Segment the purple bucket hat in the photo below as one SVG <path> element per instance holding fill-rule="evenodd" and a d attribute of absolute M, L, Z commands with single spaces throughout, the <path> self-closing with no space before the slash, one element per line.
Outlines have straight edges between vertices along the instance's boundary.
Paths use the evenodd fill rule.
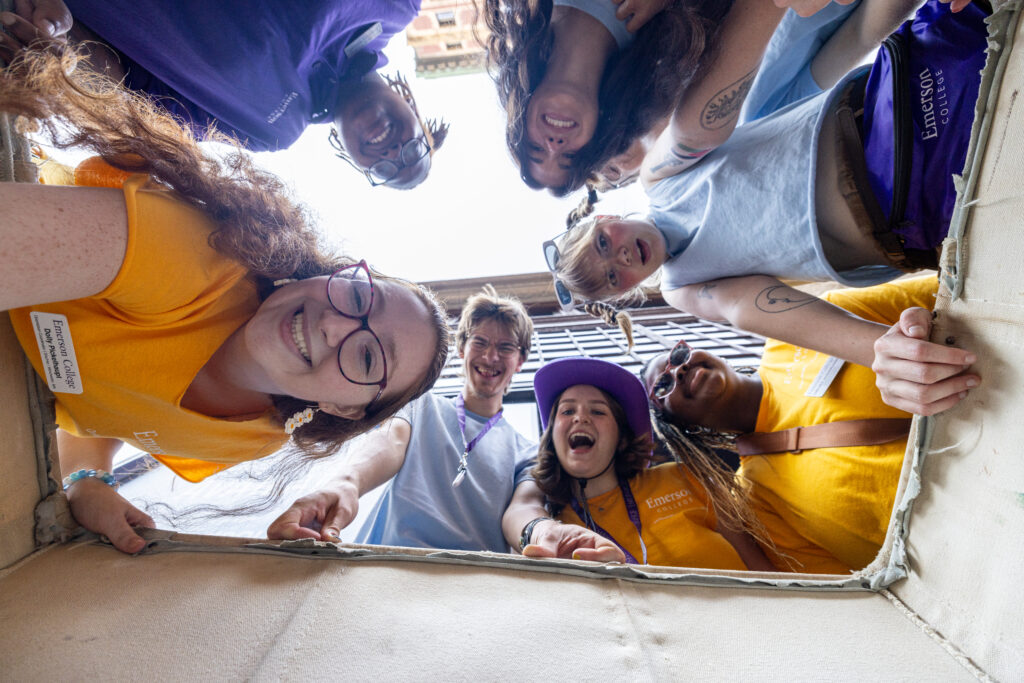
<path fill-rule="evenodd" d="M 546 428 L 552 407 L 558 397 L 565 389 L 577 385 L 591 385 L 603 390 L 619 402 L 635 435 L 648 434 L 652 432 L 646 389 L 638 378 L 617 364 L 593 358 L 576 357 L 560 359 L 547 363 L 536 372 L 534 379 L 534 388 L 542 426 Z"/>

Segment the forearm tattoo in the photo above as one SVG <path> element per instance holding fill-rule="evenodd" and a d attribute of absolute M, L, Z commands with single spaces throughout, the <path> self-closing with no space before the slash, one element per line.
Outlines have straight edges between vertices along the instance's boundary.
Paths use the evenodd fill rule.
<path fill-rule="evenodd" d="M 697 296 L 698 298 L 711 299 L 713 298 L 711 291 L 717 285 L 705 284 L 699 289 Z"/>
<path fill-rule="evenodd" d="M 705 106 L 701 114 L 700 121 L 701 127 L 707 130 L 714 130 L 722 128 L 736 118 L 749 91 L 757 72 L 756 68 L 732 84 L 722 89 L 711 98 Z"/>
<path fill-rule="evenodd" d="M 755 305 L 759 311 L 771 314 L 786 312 L 818 301 L 817 297 L 799 291 L 784 285 L 776 285 L 760 290 L 755 299 Z"/>
<path fill-rule="evenodd" d="M 695 149 L 678 142 L 676 142 L 663 161 L 652 168 L 652 172 L 656 173 L 659 171 L 667 169 L 679 169 L 687 167 L 704 156 L 712 150 L 708 149 Z"/>

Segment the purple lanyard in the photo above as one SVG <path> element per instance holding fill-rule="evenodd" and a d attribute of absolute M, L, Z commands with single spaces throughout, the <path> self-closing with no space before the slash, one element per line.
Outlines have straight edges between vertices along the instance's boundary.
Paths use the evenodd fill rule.
<path fill-rule="evenodd" d="M 647 564 L 647 549 L 642 537 L 642 527 L 638 509 L 630 487 L 626 480 L 619 478 L 618 483 L 627 509 L 627 513 L 637 532 L 643 555 L 643 564 Z M 578 501 L 574 498 L 570 503 L 575 513 L 594 531 L 613 543 L 623 551 L 627 564 L 640 564 L 632 554 L 624 547 L 606 530 L 597 524 L 589 514 L 585 515 Z"/>
<path fill-rule="evenodd" d="M 466 415 L 464 398 L 461 393 L 456 396 L 456 407 L 464 449 L 461 455 L 457 473 L 452 483 L 452 487 L 458 487 L 464 479 L 467 473 L 468 463 L 468 455 L 483 437 L 502 417 L 503 410 L 499 410 L 496 414 L 489 419 L 473 439 L 467 445 L 465 434 Z"/>

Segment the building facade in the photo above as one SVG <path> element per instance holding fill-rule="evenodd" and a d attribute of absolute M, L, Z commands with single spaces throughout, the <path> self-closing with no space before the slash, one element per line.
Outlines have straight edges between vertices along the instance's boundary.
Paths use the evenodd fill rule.
<path fill-rule="evenodd" d="M 482 18 L 478 21 L 476 7 L 468 0 L 423 0 L 421 7 L 421 12 L 406 30 L 408 44 L 415 50 L 416 73 L 418 77 L 436 77 L 478 72 L 485 70 L 486 52 L 484 45 L 488 32 Z"/>

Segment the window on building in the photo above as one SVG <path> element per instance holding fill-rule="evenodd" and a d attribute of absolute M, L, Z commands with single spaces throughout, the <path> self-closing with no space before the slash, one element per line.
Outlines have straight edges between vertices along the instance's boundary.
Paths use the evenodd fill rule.
<path fill-rule="evenodd" d="M 462 49 L 462 42 L 449 42 L 445 44 L 447 50 L 457 50 Z"/>
<path fill-rule="evenodd" d="M 449 10 L 449 11 L 436 12 L 435 16 L 440 27 L 456 26 L 455 12 Z"/>

